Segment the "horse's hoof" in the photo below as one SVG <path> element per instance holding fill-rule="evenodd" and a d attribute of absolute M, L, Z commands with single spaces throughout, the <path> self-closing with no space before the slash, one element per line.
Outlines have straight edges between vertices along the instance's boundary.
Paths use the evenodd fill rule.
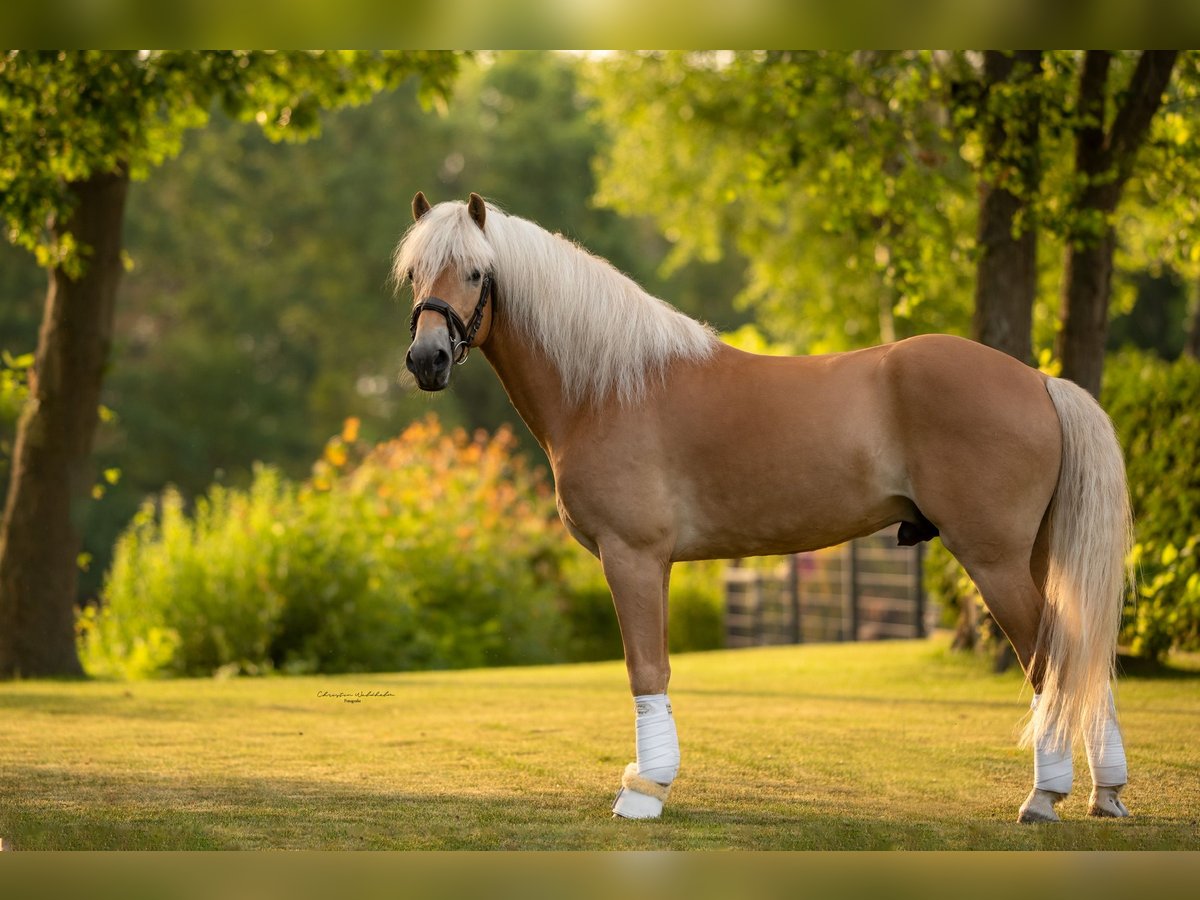
<path fill-rule="evenodd" d="M 1118 796 L 1124 785 L 1118 786 L 1094 786 L 1091 795 L 1087 815 L 1104 818 L 1110 817 L 1115 818 L 1127 817 L 1131 814 Z"/>
<path fill-rule="evenodd" d="M 1065 798 L 1065 794 L 1034 788 L 1019 810 L 1018 822 L 1023 824 L 1056 823 L 1061 821 L 1052 806 Z"/>
<path fill-rule="evenodd" d="M 661 816 L 664 803 L 670 793 L 670 786 L 651 782 L 637 774 L 637 763 L 629 763 L 622 778 L 622 787 L 616 796 L 612 810 L 614 818 L 635 819 L 655 819 Z"/>
<path fill-rule="evenodd" d="M 660 799 L 623 787 L 616 796 L 612 810 L 613 818 L 630 819 L 655 819 L 660 817 L 663 809 L 663 803 Z"/>

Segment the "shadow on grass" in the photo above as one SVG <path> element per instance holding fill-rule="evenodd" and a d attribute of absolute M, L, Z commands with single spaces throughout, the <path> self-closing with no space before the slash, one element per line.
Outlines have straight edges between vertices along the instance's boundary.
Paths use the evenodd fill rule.
<path fill-rule="evenodd" d="M 1119 654 L 1117 658 L 1117 672 L 1119 677 L 1124 677 L 1154 680 L 1200 680 L 1200 669 L 1185 668 L 1174 666 L 1164 662 L 1130 655 Z"/>
<path fill-rule="evenodd" d="M 1053 828 L 1018 826 L 1005 815 L 983 813 L 976 819 L 919 817 L 862 808 L 816 809 L 798 797 L 794 807 L 729 797 L 713 809 L 689 800 L 673 801 L 661 821 L 633 822 L 610 819 L 607 798 L 583 787 L 578 793 L 422 792 L 418 790 L 359 789 L 343 784 L 293 778 L 231 778 L 194 780 L 168 775 L 85 775 L 67 768 L 41 766 L 10 769 L 0 783 L 6 802 L 0 817 L 0 836 L 15 850 L 209 850 L 232 849 L 518 850 L 676 850 L 701 849 L 843 850 L 884 849 L 1182 849 L 1191 846 L 1192 832 L 1186 823 L 1150 818 L 1114 823 L 1078 819 Z"/>
<path fill-rule="evenodd" d="M 137 684 L 116 693 L 64 693 L 59 690 L 33 691 L 25 690 L 19 693 L 0 693 L 0 710 L 11 710 L 17 712 L 36 712 L 51 715 L 95 717 L 118 717 L 139 720 L 152 719 L 157 722 L 170 721 L 188 721 L 196 719 L 195 702 L 184 699 L 148 699 L 137 692 Z"/>

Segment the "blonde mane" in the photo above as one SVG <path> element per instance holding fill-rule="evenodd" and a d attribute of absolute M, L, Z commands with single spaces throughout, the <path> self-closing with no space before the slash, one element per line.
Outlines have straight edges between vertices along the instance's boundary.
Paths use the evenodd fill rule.
<path fill-rule="evenodd" d="M 493 272 L 506 323 L 546 353 L 560 374 L 568 403 L 601 400 L 614 393 L 621 402 L 632 403 L 644 399 L 648 380 L 661 381 L 671 361 L 706 359 L 714 350 L 718 342 L 714 331 L 647 292 L 601 257 L 593 255 L 567 239 L 488 204 L 485 228 L 481 231 L 471 219 L 465 202 L 444 202 L 430 209 L 405 233 L 394 255 L 394 277 L 398 286 L 409 279 L 427 283 L 450 265 L 465 274 L 475 270 Z"/>

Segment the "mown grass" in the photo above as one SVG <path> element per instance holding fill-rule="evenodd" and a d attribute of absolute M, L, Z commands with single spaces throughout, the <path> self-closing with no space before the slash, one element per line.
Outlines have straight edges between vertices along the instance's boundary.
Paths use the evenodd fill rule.
<path fill-rule="evenodd" d="M 1079 751 L 1075 792 L 1064 805 L 1062 826 L 1018 826 L 1013 819 L 1031 781 L 1031 756 L 1015 747 L 1015 729 L 1029 701 L 1017 675 L 994 676 L 976 661 L 953 656 L 937 641 L 811 646 L 677 655 L 671 691 L 683 749 L 683 769 L 662 821 L 643 823 L 613 821 L 607 811 L 621 771 L 632 754 L 632 711 L 621 663 L 451 672 L 125 683 L 26 682 L 6 685 L 0 695 L 0 838 L 15 849 L 893 849 L 1197 849 L 1200 814 L 1200 671 L 1125 677 L 1118 692 L 1133 778 L 1125 796 L 1136 817 L 1118 823 L 1084 818 L 1089 778 Z M 319 692 L 389 692 L 352 703 Z"/>

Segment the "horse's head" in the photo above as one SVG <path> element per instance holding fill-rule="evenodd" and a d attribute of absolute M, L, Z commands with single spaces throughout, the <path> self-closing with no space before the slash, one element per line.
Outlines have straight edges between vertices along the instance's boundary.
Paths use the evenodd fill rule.
<path fill-rule="evenodd" d="M 406 356 L 406 365 L 423 391 L 440 391 L 449 384 L 451 364 L 464 362 L 470 349 L 483 343 L 490 334 L 493 308 L 493 250 L 484 235 L 486 207 L 482 198 L 473 192 L 468 203 L 444 203 L 432 208 L 422 192 L 416 193 L 412 206 L 414 223 L 396 252 L 396 278 L 412 283 L 414 304 L 409 325 L 413 340 Z"/>

